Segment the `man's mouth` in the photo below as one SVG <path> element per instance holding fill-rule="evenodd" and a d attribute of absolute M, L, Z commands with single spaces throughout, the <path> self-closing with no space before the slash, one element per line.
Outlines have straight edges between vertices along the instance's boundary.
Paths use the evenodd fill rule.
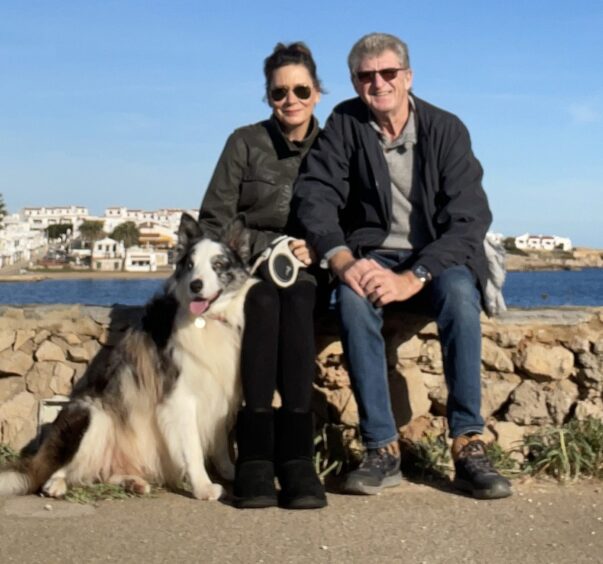
<path fill-rule="evenodd" d="M 221 293 L 219 290 L 212 298 L 206 299 L 199 297 L 193 298 L 189 305 L 189 310 L 192 315 L 197 317 L 203 315 L 209 308 L 212 303 L 217 300 Z"/>

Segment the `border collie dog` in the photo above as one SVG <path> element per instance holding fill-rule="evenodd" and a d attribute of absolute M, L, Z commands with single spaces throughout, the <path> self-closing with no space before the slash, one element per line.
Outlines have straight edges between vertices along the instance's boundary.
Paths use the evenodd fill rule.
<path fill-rule="evenodd" d="M 212 483 L 204 466 L 208 460 L 223 478 L 233 480 L 234 468 L 229 455 L 228 434 L 234 423 L 241 401 L 239 363 L 245 294 L 255 282 L 246 266 L 249 255 L 248 236 L 241 221 L 235 220 L 218 241 L 204 237 L 199 225 L 189 214 L 183 214 L 178 233 L 178 257 L 175 272 L 166 282 L 163 292 L 147 304 L 141 324 L 128 330 L 122 340 L 109 354 L 109 360 L 98 374 L 87 374 L 76 387 L 71 399 L 48 430 L 37 452 L 0 471 L 0 495 L 41 492 L 50 497 L 62 497 L 70 486 L 101 482 L 119 484 L 136 493 L 149 493 L 151 482 L 175 489 L 184 477 L 188 480 L 195 498 L 214 501 L 224 493 L 221 485 Z"/>

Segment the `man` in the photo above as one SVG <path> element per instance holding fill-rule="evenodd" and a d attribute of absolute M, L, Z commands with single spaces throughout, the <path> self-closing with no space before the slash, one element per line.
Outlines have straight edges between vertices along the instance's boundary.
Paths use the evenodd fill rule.
<path fill-rule="evenodd" d="M 405 44 L 395 36 L 375 32 L 358 40 L 347 59 L 357 97 L 336 106 L 315 146 L 310 152 L 295 189 L 293 208 L 308 240 L 322 260 L 338 278 L 337 301 L 344 348 L 360 416 L 360 430 L 367 452 L 360 467 L 346 476 L 343 488 L 348 493 L 376 494 L 383 488 L 396 485 L 401 481 L 398 434 L 390 404 L 385 346 L 381 332 L 383 307 L 397 302 L 409 309 L 427 312 L 436 318 L 443 352 L 445 375 L 449 393 L 447 412 L 456 472 L 455 485 L 479 498 L 499 498 L 511 495 L 510 483 L 495 471 L 487 457 L 482 439 L 483 420 L 480 414 L 480 377 L 481 355 L 480 297 L 486 285 L 487 265 L 482 244 L 492 216 L 481 184 L 482 168 L 472 152 L 468 131 L 458 118 L 417 98 L 411 91 L 413 77 Z"/>

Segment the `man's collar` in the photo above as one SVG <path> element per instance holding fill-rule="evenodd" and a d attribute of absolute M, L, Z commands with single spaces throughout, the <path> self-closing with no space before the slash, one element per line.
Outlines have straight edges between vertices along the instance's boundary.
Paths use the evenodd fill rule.
<path fill-rule="evenodd" d="M 408 118 L 403 130 L 397 138 L 391 141 L 390 142 L 383 133 L 381 128 L 373 115 L 369 109 L 369 123 L 377 132 L 379 134 L 380 138 L 388 148 L 392 148 L 401 145 L 411 144 L 414 145 L 417 143 L 417 119 L 415 102 L 412 95 L 409 94 L 408 98 L 409 102 L 409 113 Z"/>

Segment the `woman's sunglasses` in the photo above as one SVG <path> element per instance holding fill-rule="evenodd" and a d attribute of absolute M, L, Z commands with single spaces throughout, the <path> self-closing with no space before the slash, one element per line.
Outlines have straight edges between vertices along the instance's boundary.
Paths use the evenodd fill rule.
<path fill-rule="evenodd" d="M 293 93 L 298 99 L 303 100 L 308 100 L 312 93 L 312 89 L 310 86 L 302 85 L 297 85 L 292 88 Z M 289 87 L 277 87 L 270 90 L 270 97 L 273 101 L 278 102 L 283 100 L 287 95 L 290 89 Z"/>
<path fill-rule="evenodd" d="M 373 82 L 377 74 L 379 74 L 383 80 L 388 82 L 393 80 L 396 78 L 399 71 L 408 70 L 405 68 L 387 68 L 383 69 L 370 71 L 357 71 L 355 75 L 358 81 L 361 83 L 367 84 Z"/>

